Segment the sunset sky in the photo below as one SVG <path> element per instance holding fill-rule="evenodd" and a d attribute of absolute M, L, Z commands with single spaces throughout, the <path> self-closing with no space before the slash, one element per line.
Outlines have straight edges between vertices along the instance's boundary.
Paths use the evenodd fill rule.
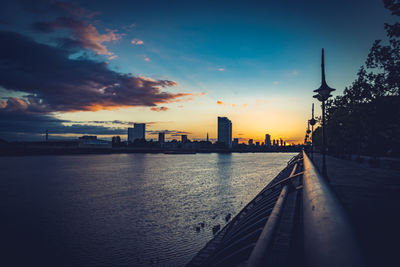
<path fill-rule="evenodd" d="M 217 136 L 217 116 L 226 116 L 232 120 L 234 138 L 262 140 L 267 132 L 275 139 L 282 138 L 288 142 L 302 142 L 307 120 L 311 117 L 311 103 L 316 103 L 316 114 L 320 113 L 319 104 L 312 98 L 313 92 L 320 84 L 320 66 L 321 48 L 325 48 L 325 59 L 328 85 L 337 89 L 335 95 L 342 93 L 344 88 L 352 83 L 360 66 L 364 63 L 373 40 L 385 38 L 383 23 L 393 21 L 381 0 L 303 1 L 87 1 L 4 1 L 0 10 L 0 137 L 9 140 L 43 140 L 43 134 L 47 128 L 52 139 L 66 137 L 73 138 L 85 134 L 97 135 L 104 139 L 116 134 L 126 139 L 127 127 L 134 122 L 147 123 L 147 139 L 156 139 L 158 131 L 167 131 L 167 140 L 186 132 L 191 140 L 205 139 L 207 131 L 214 140 Z"/>

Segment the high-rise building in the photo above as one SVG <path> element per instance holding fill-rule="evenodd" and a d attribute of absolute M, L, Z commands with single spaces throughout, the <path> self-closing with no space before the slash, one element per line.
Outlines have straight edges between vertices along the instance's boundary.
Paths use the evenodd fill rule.
<path fill-rule="evenodd" d="M 207 131 L 207 134 L 206 141 L 209 142 L 209 135 Z"/>
<path fill-rule="evenodd" d="M 271 138 L 269 134 L 266 134 L 265 137 L 265 145 L 267 146 L 271 146 Z"/>
<path fill-rule="evenodd" d="M 160 132 L 158 135 L 158 140 L 160 144 L 163 144 L 165 141 L 165 133 L 164 132 Z"/>
<path fill-rule="evenodd" d="M 280 139 L 280 146 L 283 146 L 283 141 L 284 140 Z"/>
<path fill-rule="evenodd" d="M 134 128 L 128 128 L 128 140 L 129 142 L 133 142 L 137 139 L 145 139 L 145 123 L 134 123 Z"/>
<path fill-rule="evenodd" d="M 252 146 L 253 144 L 253 139 L 249 139 L 248 141 L 248 145 Z"/>
<path fill-rule="evenodd" d="M 181 135 L 181 142 L 184 143 L 188 141 L 187 135 Z"/>
<path fill-rule="evenodd" d="M 225 144 L 228 148 L 232 148 L 232 124 L 230 120 L 226 117 L 218 117 L 218 142 L 221 142 Z"/>

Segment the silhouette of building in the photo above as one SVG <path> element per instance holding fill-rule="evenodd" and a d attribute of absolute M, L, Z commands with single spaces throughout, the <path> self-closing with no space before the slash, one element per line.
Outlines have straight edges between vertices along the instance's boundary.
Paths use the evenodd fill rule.
<path fill-rule="evenodd" d="M 164 132 L 160 132 L 158 135 L 158 140 L 160 144 L 163 144 L 165 141 L 165 133 Z"/>
<path fill-rule="evenodd" d="M 209 135 L 207 131 L 207 134 L 206 141 L 209 142 Z"/>
<path fill-rule="evenodd" d="M 265 137 L 265 145 L 267 146 L 271 146 L 271 138 L 269 134 L 266 134 Z"/>
<path fill-rule="evenodd" d="M 239 139 L 238 138 L 234 138 L 233 143 L 232 145 L 235 146 L 239 144 L 238 141 L 239 143 Z"/>
<path fill-rule="evenodd" d="M 248 141 L 248 145 L 252 146 L 253 144 L 253 139 L 249 139 Z"/>
<path fill-rule="evenodd" d="M 133 142 L 137 139 L 145 139 L 145 123 L 134 123 L 134 128 L 128 128 L 128 140 L 129 142 Z"/>
<path fill-rule="evenodd" d="M 79 137 L 78 147 L 81 148 L 110 148 L 112 147 L 112 143 L 108 141 L 102 140 L 97 139 L 97 136 L 81 136 L 83 137 Z"/>
<path fill-rule="evenodd" d="M 258 140 L 256 143 L 257 148 L 259 145 L 260 147 L 260 142 Z"/>
<path fill-rule="evenodd" d="M 283 146 L 283 141 L 284 140 L 280 139 L 280 146 Z"/>
<path fill-rule="evenodd" d="M 187 135 L 181 135 L 181 142 L 184 143 L 188 141 Z"/>
<path fill-rule="evenodd" d="M 226 117 L 218 117 L 218 142 L 222 142 L 223 143 L 229 148 L 233 147 L 232 146 L 232 124 L 230 120 Z"/>

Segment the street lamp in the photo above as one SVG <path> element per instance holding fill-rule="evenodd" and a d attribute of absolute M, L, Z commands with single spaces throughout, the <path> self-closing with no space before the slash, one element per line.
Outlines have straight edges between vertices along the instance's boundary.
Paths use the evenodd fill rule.
<path fill-rule="evenodd" d="M 329 87 L 326 82 L 325 77 L 324 55 L 324 49 L 322 49 L 321 71 L 322 79 L 321 86 L 317 89 L 313 91 L 317 93 L 317 94 L 313 96 L 313 97 L 322 102 L 322 134 L 323 138 L 322 151 L 323 158 L 322 159 L 322 175 L 328 180 L 327 172 L 326 167 L 326 147 L 325 116 L 325 102 L 328 98 L 332 96 L 331 92 L 336 90 L 334 89 Z"/>
<path fill-rule="evenodd" d="M 306 134 L 306 137 L 305 144 L 307 147 L 308 149 L 310 145 L 310 139 L 309 139 L 311 131 L 310 130 L 310 122 L 309 120 L 307 121 L 308 123 Z M 307 151 L 308 153 L 308 150 Z"/>
<path fill-rule="evenodd" d="M 311 126 L 311 158 L 313 161 L 313 137 L 314 125 L 316 124 L 316 120 L 314 118 L 314 102 L 312 105 L 312 117 L 309 121 L 309 123 Z"/>

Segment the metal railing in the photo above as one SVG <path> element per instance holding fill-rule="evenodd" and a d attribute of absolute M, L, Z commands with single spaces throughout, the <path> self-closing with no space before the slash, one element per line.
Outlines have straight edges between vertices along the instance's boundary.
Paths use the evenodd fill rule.
<path fill-rule="evenodd" d="M 298 219 L 291 219 L 292 227 L 296 228 L 294 236 L 295 244 L 290 250 L 296 250 L 295 254 L 300 257 L 298 264 L 302 266 L 315 267 L 350 267 L 365 266 L 359 245 L 346 213 L 343 207 L 326 181 L 315 167 L 304 151 L 289 161 L 289 165 L 277 176 L 277 180 L 272 182 L 266 187 L 233 218 L 231 222 L 222 229 L 215 238 L 225 241 L 206 248 L 211 250 L 218 245 L 220 250 L 204 254 L 205 259 L 198 259 L 206 265 L 215 265 L 222 264 L 226 260 L 232 258 L 246 250 L 247 267 L 264 266 L 274 260 L 273 250 L 283 214 L 295 213 Z M 247 241 L 249 235 L 254 235 L 255 231 L 241 235 L 239 231 L 253 227 L 254 222 L 249 223 L 249 219 L 260 221 L 260 211 L 263 207 L 267 220 L 257 227 L 257 231 L 261 232 L 255 241 Z M 242 242 L 240 246 L 233 249 L 233 244 L 240 244 L 235 241 Z M 296 203 L 296 198 L 302 196 L 301 203 Z M 286 230 L 285 234 L 290 235 L 294 233 Z M 282 223 L 288 225 L 291 223 L 286 220 Z M 266 210 L 264 205 L 271 205 Z M 287 206 L 286 203 L 295 203 L 292 205 Z M 259 216 L 254 219 L 248 216 Z M 293 198 L 295 202 L 287 202 Z M 302 186 L 297 186 L 302 180 Z M 268 198 L 265 203 L 263 198 Z M 240 256 L 242 261 L 245 256 Z"/>
<path fill-rule="evenodd" d="M 304 151 L 303 152 L 304 169 L 303 180 L 303 215 L 304 255 L 306 266 L 314 267 L 318 267 L 322 266 L 327 267 L 344 267 L 365 266 L 355 235 L 343 207 L 336 197 L 324 178 L 322 177 Z"/>
<path fill-rule="evenodd" d="M 276 203 L 261 233 L 251 254 L 247 263 L 247 266 L 251 267 L 258 266 L 263 266 L 266 258 L 268 249 L 273 240 L 274 234 L 279 223 L 279 221 L 289 189 L 289 185 L 285 184 L 283 187 Z M 283 180 L 290 179 L 291 177 L 295 177 L 295 173 L 298 165 L 299 164 L 295 163 L 293 168 L 289 177 Z"/>

